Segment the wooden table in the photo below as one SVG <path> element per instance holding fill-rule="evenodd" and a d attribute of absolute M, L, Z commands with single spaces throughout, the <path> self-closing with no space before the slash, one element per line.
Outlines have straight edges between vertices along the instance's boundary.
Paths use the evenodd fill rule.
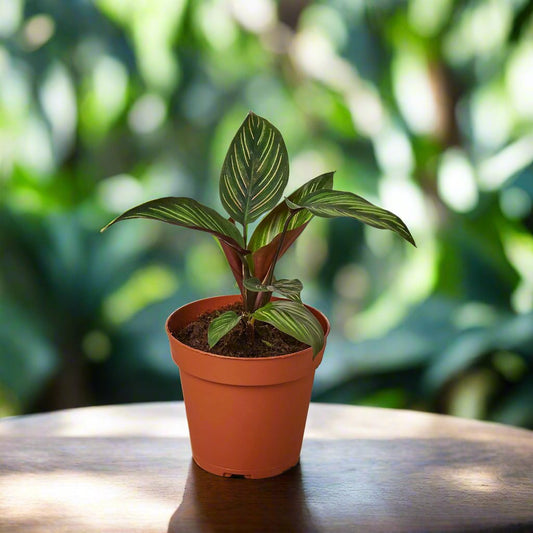
<path fill-rule="evenodd" d="M 509 427 L 417 412 L 320 404 L 311 405 L 300 465 L 280 477 L 264 480 L 226 479 L 205 472 L 192 463 L 183 403 L 158 403 L 78 409 L 1 420 L 0 425 L 0 531 L 144 532 L 247 531 L 253 532 L 374 531 L 533 531 L 533 432 Z"/>

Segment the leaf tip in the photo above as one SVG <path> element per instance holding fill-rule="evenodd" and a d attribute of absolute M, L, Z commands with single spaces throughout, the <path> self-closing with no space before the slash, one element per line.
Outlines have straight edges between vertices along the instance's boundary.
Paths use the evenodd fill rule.
<path fill-rule="evenodd" d="M 99 230 L 99 233 L 103 233 L 104 232 L 114 224 L 117 222 L 118 222 L 122 215 L 119 217 L 117 217 L 112 220 L 107 224 Z"/>

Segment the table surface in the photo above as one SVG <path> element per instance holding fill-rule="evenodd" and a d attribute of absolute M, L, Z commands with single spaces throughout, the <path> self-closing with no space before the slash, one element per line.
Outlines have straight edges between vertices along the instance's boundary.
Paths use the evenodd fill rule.
<path fill-rule="evenodd" d="M 418 412 L 324 404 L 311 404 L 300 465 L 275 479 L 257 480 L 221 478 L 205 472 L 192 463 L 184 407 L 182 402 L 84 408 L 0 420 L 0 531 L 164 532 L 227 531 L 275 532 L 352 531 L 533 531 L 533 432 L 505 426 Z"/>

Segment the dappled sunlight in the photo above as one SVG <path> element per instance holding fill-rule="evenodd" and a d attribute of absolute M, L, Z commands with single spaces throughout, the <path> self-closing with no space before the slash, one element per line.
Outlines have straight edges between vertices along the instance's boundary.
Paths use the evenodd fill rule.
<path fill-rule="evenodd" d="M 522 119 L 533 118 L 533 100 L 531 97 L 531 88 L 533 85 L 533 44 L 530 40 L 518 46 L 512 53 L 508 67 L 506 71 L 506 84 L 508 88 L 516 110 Z"/>
<path fill-rule="evenodd" d="M 99 184 L 97 193 L 100 203 L 111 212 L 115 212 L 119 213 L 134 205 L 142 202 L 144 194 L 143 188 L 139 180 L 128 174 L 119 174 L 110 177 Z"/>
<path fill-rule="evenodd" d="M 498 468 L 487 465 L 486 467 L 478 466 L 472 466 L 448 468 L 444 467 L 438 470 L 445 481 L 462 490 L 472 492 L 504 492 L 507 488 L 506 484 L 498 478 Z"/>
<path fill-rule="evenodd" d="M 476 206 L 478 199 L 478 192 L 474 174 L 474 169 L 468 159 L 462 151 L 454 148 L 444 152 L 441 158 L 438 174 L 438 187 L 439 193 L 444 202 L 451 208 L 459 212 L 467 212 L 472 210 Z"/>
<path fill-rule="evenodd" d="M 126 104 L 128 85 L 128 75 L 126 67 L 119 61 L 108 55 L 98 54 L 98 44 L 92 41 L 87 41 L 84 45 L 84 53 L 91 70 L 90 82 L 80 105 L 80 119 L 90 134 L 97 137 L 104 134 L 123 110 Z"/>
<path fill-rule="evenodd" d="M 139 435 L 146 437 L 187 438 L 188 432 L 184 413 L 178 404 L 155 403 L 135 406 L 139 416 L 131 416 L 128 405 L 83 408 L 74 410 L 66 410 L 54 413 L 4 420 L 0 426 L 0 436 L 12 437 L 19 435 L 41 437 L 133 437 Z"/>
<path fill-rule="evenodd" d="M 128 522 L 136 524 L 135 531 L 161 531 L 165 519 L 175 507 L 176 499 L 149 493 L 149 480 L 144 481 L 146 486 L 142 489 L 128 476 L 109 475 L 101 472 L 79 472 L 57 470 L 53 472 L 31 473 L 21 473 L 0 476 L 0 490 L 2 495 L 0 510 L 3 523 L 10 523 L 14 530 L 18 530 L 17 525 L 33 530 L 40 527 L 52 527 L 57 530 L 65 528 L 80 531 L 102 531 L 102 524 L 107 524 L 106 531 L 120 531 L 126 516 Z"/>
<path fill-rule="evenodd" d="M 51 132 L 54 145 L 56 158 L 61 158 L 65 156 L 72 147 L 74 133 L 77 126 L 77 110 L 76 91 L 73 79 L 68 71 L 63 64 L 57 62 L 49 68 L 40 91 L 40 96 L 42 103 L 43 109 L 51 126 Z"/>
<path fill-rule="evenodd" d="M 384 123 L 385 114 L 379 96 L 371 85 L 367 84 L 360 78 L 356 69 L 342 58 L 337 55 L 329 39 L 318 29 L 311 27 L 299 32 L 294 38 L 291 48 L 291 56 L 296 66 L 308 75 L 325 83 L 335 90 L 341 92 L 345 97 L 355 125 L 367 135 L 372 136 L 378 134 Z"/>
<path fill-rule="evenodd" d="M 509 144 L 505 147 L 495 154 L 488 157 L 479 164 L 479 178 L 481 188 L 485 190 L 494 190 L 499 188 L 514 177 L 517 172 L 523 169 L 533 161 L 533 133 L 522 137 L 516 141 Z"/>
<path fill-rule="evenodd" d="M 55 28 L 54 20 L 49 15 L 37 15 L 30 18 L 26 23 L 23 32 L 26 43 L 30 50 L 34 50 L 45 44 L 53 35 Z"/>
<path fill-rule="evenodd" d="M 159 96 L 155 94 L 145 94 L 138 99 L 133 106 L 128 116 L 128 122 L 133 131 L 140 134 L 147 134 L 156 130 L 164 121 L 166 113 L 166 106 L 164 100 Z"/>
<path fill-rule="evenodd" d="M 506 253 L 512 260 L 515 267 L 522 273 L 522 279 L 511 299 L 514 309 L 521 314 L 533 310 L 533 268 L 530 267 L 533 265 L 533 238 L 516 233 L 512 233 L 506 243 Z"/>
<path fill-rule="evenodd" d="M 229 4 L 231 8 L 232 15 L 247 29 L 256 33 L 261 33 L 265 31 L 275 24 L 276 18 L 275 5 L 272 0 L 230 0 Z"/>
<path fill-rule="evenodd" d="M 506 95 L 505 90 L 502 83 L 494 83 L 477 90 L 471 97 L 471 116 L 473 135 L 477 142 L 480 152 L 490 153 L 495 149 L 499 149 L 511 135 L 513 124 L 513 110 L 510 102 Z"/>
<path fill-rule="evenodd" d="M 0 453 L 6 466 L 0 467 L 0 523 L 9 525 L 9 531 L 117 531 L 161 532 L 217 530 L 221 522 L 233 530 L 260 531 L 268 523 L 273 531 L 299 531 L 306 533 L 334 525 L 340 532 L 355 527 L 375 531 L 413 531 L 413 523 L 422 531 L 444 530 L 452 524 L 457 531 L 467 531 L 474 523 L 479 529 L 531 523 L 533 516 L 528 505 L 531 483 L 528 467 L 532 448 L 530 431 L 410 411 L 356 407 L 328 404 L 311 404 L 300 464 L 277 477 L 257 480 L 223 478 L 205 472 L 192 462 L 183 403 L 165 403 L 82 409 L 5 420 L 0 423 Z"/>
<path fill-rule="evenodd" d="M 407 176 L 397 175 L 385 175 L 379 187 L 383 207 L 390 210 L 395 210 L 396 212 L 408 226 L 421 235 L 429 236 L 432 230 L 431 217 L 428 211 L 428 207 L 424 200 L 423 196 L 418 188 Z M 394 153 L 394 149 L 390 148 L 390 153 Z"/>
<path fill-rule="evenodd" d="M 138 312 L 143 309 L 149 304 L 154 302 L 163 300 L 173 294 L 179 285 L 179 281 L 173 271 L 166 266 L 156 265 L 152 265 L 136 271 L 132 277 L 127 280 L 120 288 L 108 296 L 108 297 L 103 303 L 104 313 L 109 317 L 110 321 L 118 323 L 125 322 Z"/>
<path fill-rule="evenodd" d="M 425 57 L 415 49 L 404 47 L 399 50 L 392 67 L 394 83 L 394 88 L 401 111 L 410 128 L 414 131 L 421 134 L 437 134 L 441 128 L 438 104 L 431 82 L 430 75 Z"/>
<path fill-rule="evenodd" d="M 519 439 L 523 438 L 526 443 L 531 438 L 527 431 L 517 429 L 513 430 L 504 426 L 481 424 L 471 420 L 442 416 L 437 419 L 432 414 L 403 410 L 393 410 L 358 407 L 356 415 L 351 411 L 354 407 L 331 404 L 320 404 L 319 416 L 310 416 L 305 431 L 306 438 L 326 440 L 330 439 L 382 439 L 386 440 L 405 439 L 429 439 L 438 441 L 440 439 L 456 439 L 466 442 L 491 442 L 498 431 L 504 432 L 512 431 L 514 436 Z M 390 422 L 390 415 L 394 411 L 395 426 L 391 429 Z M 352 424 L 347 427 L 346 422 L 349 412 Z M 473 427 L 477 427 L 475 431 L 471 431 Z M 309 409 L 313 410 L 313 404 Z"/>

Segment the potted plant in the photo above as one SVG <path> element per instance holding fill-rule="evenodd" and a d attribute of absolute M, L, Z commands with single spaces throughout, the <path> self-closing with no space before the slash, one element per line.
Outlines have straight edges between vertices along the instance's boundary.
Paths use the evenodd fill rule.
<path fill-rule="evenodd" d="M 220 199 L 229 219 L 191 198 L 167 197 L 153 200 L 132 208 L 110 222 L 102 231 L 118 221 L 136 218 L 152 219 L 210 233 L 219 241 L 240 290 L 240 295 L 208 298 L 185 305 L 171 314 L 166 323 L 172 357 L 179 368 L 194 460 L 203 468 L 218 475 L 260 478 L 277 475 L 298 463 L 315 370 L 321 362 L 329 326 L 327 318 L 317 310 L 303 304 L 300 295 L 303 284 L 297 279 L 275 279 L 275 268 L 278 261 L 299 236 L 313 217 L 351 217 L 377 228 L 392 230 L 413 245 L 414 241 L 406 225 L 395 215 L 350 192 L 333 190 L 333 171 L 316 177 L 282 200 L 289 176 L 288 154 L 281 134 L 270 122 L 250 111 L 232 141 L 224 161 L 220 177 Z M 250 224 L 262 217 L 253 233 L 249 235 Z M 273 297 L 274 292 L 283 298 Z"/>

